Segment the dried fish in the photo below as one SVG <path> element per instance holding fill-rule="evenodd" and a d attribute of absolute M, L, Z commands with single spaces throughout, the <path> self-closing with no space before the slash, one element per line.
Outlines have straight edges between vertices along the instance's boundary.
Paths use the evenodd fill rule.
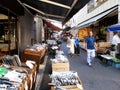
<path fill-rule="evenodd" d="M 62 86 L 73 85 L 77 85 L 79 82 L 76 75 L 76 72 L 68 71 L 70 72 L 53 72 L 53 74 L 49 77 L 52 79 L 52 83 L 53 83 L 57 86 Z"/>

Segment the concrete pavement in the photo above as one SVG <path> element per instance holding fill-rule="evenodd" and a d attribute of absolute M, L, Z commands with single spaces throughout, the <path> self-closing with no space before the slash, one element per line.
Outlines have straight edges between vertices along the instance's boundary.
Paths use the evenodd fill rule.
<path fill-rule="evenodd" d="M 92 64 L 92 67 L 89 67 L 86 63 L 86 53 L 85 51 L 81 49 L 80 52 L 81 52 L 80 56 L 75 55 L 72 57 L 71 57 L 67 55 L 67 50 L 66 45 L 64 42 L 61 47 L 62 49 L 68 57 L 68 58 L 70 62 L 70 66 L 71 70 L 76 71 L 77 71 L 80 78 L 83 84 L 84 90 L 120 90 L 120 69 L 116 69 L 113 67 L 107 65 L 103 63 L 97 58 L 96 57 Z"/>
<path fill-rule="evenodd" d="M 61 47 L 65 54 L 66 55 L 67 55 L 70 63 L 70 69 L 73 71 L 77 71 L 80 78 L 83 84 L 83 86 L 84 90 L 120 90 L 120 69 L 117 69 L 113 67 L 107 65 L 103 63 L 97 58 L 96 57 L 92 64 L 92 67 L 89 67 L 86 63 L 86 53 L 85 51 L 81 49 L 80 52 L 81 53 L 80 56 L 75 55 L 72 57 L 68 56 L 67 53 L 68 51 L 67 46 L 66 48 L 66 43 L 62 43 Z M 42 82 L 40 86 L 40 89 L 35 89 L 38 90 L 49 90 L 50 88 L 50 86 L 48 86 L 48 83 L 50 83 L 50 79 L 48 75 L 51 74 L 51 68 L 50 57 L 51 57 L 50 55 L 47 61 L 47 66 L 45 69 L 43 78 Z"/>

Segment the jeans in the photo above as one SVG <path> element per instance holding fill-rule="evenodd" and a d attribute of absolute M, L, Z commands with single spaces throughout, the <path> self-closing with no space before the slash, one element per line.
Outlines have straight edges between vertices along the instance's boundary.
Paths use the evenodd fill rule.
<path fill-rule="evenodd" d="M 76 45 L 75 48 L 75 54 L 80 54 L 80 49 L 79 45 Z"/>

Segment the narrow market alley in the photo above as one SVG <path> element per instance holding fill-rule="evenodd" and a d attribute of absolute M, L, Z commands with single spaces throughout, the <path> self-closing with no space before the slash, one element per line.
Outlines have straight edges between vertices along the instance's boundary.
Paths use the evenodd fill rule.
<path fill-rule="evenodd" d="M 0 90 L 120 90 L 120 0 L 0 0 Z M 95 57 L 92 62 L 93 57 Z"/>
<path fill-rule="evenodd" d="M 92 67 L 89 67 L 86 62 L 86 53 L 85 51 L 81 49 L 80 52 L 81 53 L 80 56 L 78 56 L 68 57 L 70 64 L 70 66 L 71 70 L 76 71 L 77 71 L 80 78 L 83 84 L 84 90 L 119 90 L 120 86 L 120 70 L 114 68 L 103 63 L 97 58 L 96 57 L 92 64 Z M 63 43 L 62 48 L 62 49 L 65 53 L 67 56 L 67 49 L 65 43 Z"/>
<path fill-rule="evenodd" d="M 120 76 L 120 70 L 105 64 L 102 62 L 96 57 L 92 64 L 92 67 L 89 67 L 86 63 L 86 53 L 85 51 L 81 49 L 80 52 L 80 56 L 75 55 L 72 57 L 68 56 L 67 53 L 66 43 L 64 41 L 61 46 L 61 49 L 65 52 L 63 53 L 67 56 L 70 63 L 70 70 L 72 71 L 76 71 L 78 74 L 80 78 L 80 79 L 82 82 L 84 90 L 119 90 L 120 86 L 120 79 L 119 74 Z M 42 81 L 42 83 L 40 87 L 42 87 L 38 90 L 46 90 L 50 88 L 48 85 L 49 81 L 50 83 L 49 74 L 51 74 L 51 71 L 49 57 L 48 59 L 45 71 L 44 77 Z"/>

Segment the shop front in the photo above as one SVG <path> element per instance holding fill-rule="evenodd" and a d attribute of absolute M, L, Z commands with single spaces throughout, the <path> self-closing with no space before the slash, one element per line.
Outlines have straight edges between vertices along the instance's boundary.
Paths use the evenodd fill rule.
<path fill-rule="evenodd" d="M 13 54 L 17 52 L 17 22 L 16 19 L 17 21 L 16 17 L 13 17 L 8 15 L 0 14 L 0 53 L 7 54 Z"/>
<path fill-rule="evenodd" d="M 120 39 L 119 35 L 120 29 L 120 24 L 118 23 L 119 24 L 115 24 L 107 27 L 107 33 L 114 33 L 111 41 L 111 47 L 109 48 L 107 48 L 109 52 L 107 53 L 105 52 L 104 54 L 103 52 L 98 54 L 98 56 L 103 63 L 107 63 L 106 64 L 115 68 L 120 68 Z M 106 49 L 103 50 L 106 51 Z"/>
<path fill-rule="evenodd" d="M 118 17 L 117 6 L 115 6 L 111 8 L 93 17 L 88 19 L 89 20 L 84 21 L 81 23 L 79 23 L 76 27 L 75 25 L 75 29 L 78 29 L 78 35 L 80 39 L 82 42 L 80 44 L 82 48 L 85 48 L 85 44 L 84 40 L 86 36 L 87 36 L 89 31 L 92 30 L 94 35 L 96 39 L 96 41 L 98 44 L 99 46 L 99 43 L 101 47 L 101 44 L 103 48 L 105 46 L 106 48 L 106 44 L 109 48 L 111 42 L 112 36 L 113 38 L 113 33 L 108 33 L 107 31 L 107 27 L 118 22 Z"/>

